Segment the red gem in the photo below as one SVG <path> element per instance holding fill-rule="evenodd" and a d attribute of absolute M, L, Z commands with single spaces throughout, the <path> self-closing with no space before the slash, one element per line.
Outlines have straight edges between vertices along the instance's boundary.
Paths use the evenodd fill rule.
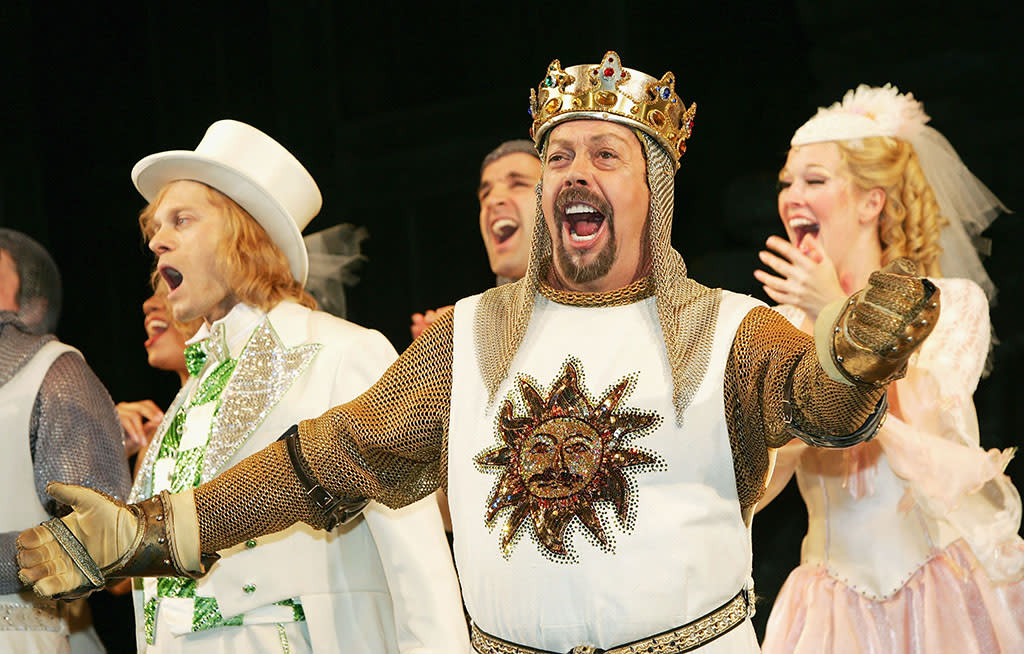
<path fill-rule="evenodd" d="M 609 67 L 605 69 L 604 74 L 605 77 L 612 77 L 614 73 L 613 69 Z"/>
<path fill-rule="evenodd" d="M 620 75 L 620 77 L 625 78 L 626 74 L 626 71 L 622 71 Z"/>

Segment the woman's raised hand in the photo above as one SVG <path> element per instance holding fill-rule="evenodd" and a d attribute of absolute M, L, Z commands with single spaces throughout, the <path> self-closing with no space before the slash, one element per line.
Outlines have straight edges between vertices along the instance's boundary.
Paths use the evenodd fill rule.
<path fill-rule="evenodd" d="M 779 236 L 770 236 L 766 242 L 767 247 L 775 252 L 765 250 L 758 252 L 761 262 L 773 270 L 778 276 L 759 270 L 754 271 L 755 278 L 761 283 L 767 295 L 777 303 L 793 305 L 803 310 L 812 323 L 824 307 L 832 301 L 846 297 L 853 289 L 845 289 L 837 275 L 834 264 L 815 238 L 808 236 L 803 239 L 800 249 Z"/>

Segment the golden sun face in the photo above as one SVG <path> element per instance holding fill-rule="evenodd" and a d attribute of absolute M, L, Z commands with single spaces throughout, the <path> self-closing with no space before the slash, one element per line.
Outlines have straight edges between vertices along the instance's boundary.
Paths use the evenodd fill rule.
<path fill-rule="evenodd" d="M 498 429 L 503 445 L 478 455 L 475 460 L 480 466 L 505 468 L 488 501 L 486 520 L 491 525 L 498 513 L 507 508 L 511 511 L 501 539 L 501 547 L 507 552 L 514 537 L 528 517 L 538 539 L 547 550 L 556 555 L 568 555 L 564 540 L 565 531 L 576 517 L 604 547 L 610 546 L 594 502 L 610 502 L 621 525 L 626 525 L 629 508 L 630 485 L 622 470 L 630 466 L 659 463 L 657 456 L 626 446 L 624 439 L 629 434 L 645 431 L 661 420 L 656 415 L 639 411 L 616 410 L 631 390 L 633 380 L 627 377 L 616 384 L 605 396 L 594 404 L 581 389 L 576 360 L 570 359 L 546 398 L 525 375 L 518 378 L 518 384 L 528 415 L 516 415 L 511 397 L 504 402 L 498 418 Z"/>

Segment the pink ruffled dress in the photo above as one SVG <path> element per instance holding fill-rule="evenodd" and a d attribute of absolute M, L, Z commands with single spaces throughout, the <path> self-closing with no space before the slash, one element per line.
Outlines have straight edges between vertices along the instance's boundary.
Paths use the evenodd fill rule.
<path fill-rule="evenodd" d="M 1024 653 L 1024 542 L 1017 534 L 1021 521 L 1021 498 L 1003 471 L 1013 452 L 981 449 L 972 397 L 988 354 L 990 334 L 987 302 L 981 288 L 966 279 L 938 279 L 943 305 L 937 328 L 910 362 L 907 376 L 890 390 L 891 412 L 874 440 L 845 450 L 820 450 L 793 443 L 785 447 L 803 449 L 795 473 L 809 513 L 809 528 L 802 545 L 800 566 L 790 574 L 772 607 L 762 651 L 767 654 Z M 803 314 L 789 306 L 781 311 L 798 325 Z"/>

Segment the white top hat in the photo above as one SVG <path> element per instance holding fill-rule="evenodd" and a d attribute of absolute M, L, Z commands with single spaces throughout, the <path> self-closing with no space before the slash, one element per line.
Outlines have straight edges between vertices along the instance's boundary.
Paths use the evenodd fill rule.
<path fill-rule="evenodd" d="M 178 150 L 152 154 L 137 162 L 131 173 L 135 186 L 147 201 L 152 202 L 166 184 L 179 180 L 192 180 L 208 185 L 229 197 L 249 213 L 266 231 L 271 239 L 285 254 L 293 277 L 303 285 L 307 279 L 308 257 L 301 232 L 318 213 L 322 205 L 322 197 L 314 179 L 296 158 L 281 145 L 255 127 L 233 120 L 222 120 L 212 124 L 194 151 Z"/>

